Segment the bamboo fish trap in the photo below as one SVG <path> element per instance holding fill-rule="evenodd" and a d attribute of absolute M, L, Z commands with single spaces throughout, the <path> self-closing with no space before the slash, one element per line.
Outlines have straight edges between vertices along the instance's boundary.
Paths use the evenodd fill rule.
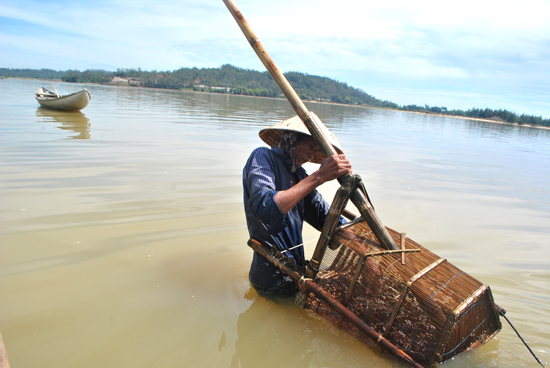
<path fill-rule="evenodd" d="M 367 345 L 378 344 L 391 354 L 414 367 L 433 367 L 463 352 L 471 350 L 490 340 L 502 327 L 499 318 L 499 307 L 494 303 L 490 287 L 474 278 L 402 234 L 387 228 L 393 239 L 402 241 L 402 250 L 386 250 L 382 248 L 366 222 L 360 217 L 334 232 L 327 244 L 327 248 L 319 268 L 313 270 L 314 277 L 310 278 L 288 266 L 285 256 L 253 240 L 248 241 L 250 246 L 280 268 L 302 287 L 296 298 L 296 303 L 323 316 Z M 310 267 L 305 272 L 313 272 Z M 322 237 L 318 245 L 323 243 Z"/>
<path fill-rule="evenodd" d="M 253 239 L 248 244 L 293 279 L 301 288 L 296 298 L 296 303 L 319 313 L 361 340 L 375 342 L 391 354 L 414 367 L 434 367 L 460 353 L 485 343 L 501 329 L 498 307 L 494 304 L 490 288 L 413 241 L 383 225 L 376 214 L 360 178 L 356 175 L 348 174 L 337 179 L 341 185 L 332 204 L 313 255 L 303 273 L 297 272 L 287 261 L 286 256 Z M 310 113 L 262 45 L 232 0 L 223 0 L 254 50 L 311 134 L 326 157 L 337 153 L 323 133 L 322 122 Z M 345 210 L 348 201 L 352 201 L 362 215 L 343 227 L 337 228 L 338 220 Z"/>
<path fill-rule="evenodd" d="M 378 333 L 408 355 L 416 362 L 425 367 L 434 367 L 462 352 L 467 351 L 489 340 L 502 328 L 490 288 L 415 242 L 390 229 L 391 236 L 398 242 L 402 236 L 404 252 L 388 251 L 381 248 L 366 222 L 361 219 L 351 223 L 333 234 L 318 272 L 313 281 L 336 299 Z M 305 301 L 305 307 L 314 310 L 361 340 L 366 340 L 357 327 L 346 321 L 318 297 L 310 292 Z"/>

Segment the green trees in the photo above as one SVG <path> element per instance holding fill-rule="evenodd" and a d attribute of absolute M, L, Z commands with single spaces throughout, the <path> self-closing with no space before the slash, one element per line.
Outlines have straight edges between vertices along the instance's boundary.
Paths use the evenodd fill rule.
<path fill-rule="evenodd" d="M 91 83 L 104 84 L 110 82 L 112 79 L 112 73 L 101 70 L 87 70 L 82 72 L 75 70 L 69 70 L 61 78 L 64 82 L 79 83 Z"/>
<path fill-rule="evenodd" d="M 57 71 L 50 69 L 42 69 L 38 70 L 32 69 L 18 69 L 0 68 L 0 76 L 16 78 L 29 78 L 52 79 L 59 79 L 66 74 L 66 71 Z"/>

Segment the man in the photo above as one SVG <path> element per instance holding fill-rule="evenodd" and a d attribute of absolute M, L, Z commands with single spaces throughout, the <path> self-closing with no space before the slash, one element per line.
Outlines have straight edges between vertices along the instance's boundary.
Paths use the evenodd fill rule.
<path fill-rule="evenodd" d="M 260 136 L 271 148 L 263 147 L 255 149 L 251 154 L 243 170 L 244 207 L 250 237 L 267 244 L 288 256 L 289 261 L 302 268 L 305 262 L 303 246 L 302 231 L 304 220 L 321 232 L 330 207 L 315 188 L 326 182 L 352 172 L 350 163 L 342 152 L 336 139 L 324 126 L 317 116 L 312 114 L 319 124 L 328 138 L 339 154 L 325 158 L 298 115 L 259 132 Z M 267 293 L 294 295 L 298 290 L 293 282 L 276 267 L 261 255 L 254 253 L 249 275 L 250 282 L 257 290 Z M 321 163 L 320 168 L 309 176 L 301 166 L 306 162 Z M 341 217 L 341 224 L 346 221 Z"/>

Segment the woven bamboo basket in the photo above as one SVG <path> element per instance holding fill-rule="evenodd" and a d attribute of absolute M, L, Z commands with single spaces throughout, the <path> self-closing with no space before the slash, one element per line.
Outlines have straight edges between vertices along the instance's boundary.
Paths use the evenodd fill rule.
<path fill-rule="evenodd" d="M 313 282 L 322 288 L 373 329 L 424 367 L 434 367 L 460 353 L 471 349 L 489 340 L 502 328 L 489 286 L 482 283 L 410 239 L 387 227 L 390 234 L 397 244 L 401 243 L 404 251 L 388 251 L 382 248 L 366 222 L 358 219 L 337 230 L 332 236 Z M 305 301 L 305 307 L 325 316 L 334 323 L 366 343 L 372 342 L 332 308 L 310 292 Z"/>

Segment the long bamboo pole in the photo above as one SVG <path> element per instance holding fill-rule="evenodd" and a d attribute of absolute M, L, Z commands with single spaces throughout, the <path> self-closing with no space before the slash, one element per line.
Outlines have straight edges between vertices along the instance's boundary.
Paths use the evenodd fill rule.
<path fill-rule="evenodd" d="M 315 120 L 311 116 L 309 111 L 305 105 L 301 100 L 283 74 L 276 65 L 252 30 L 250 26 L 242 14 L 237 8 L 232 0 L 223 0 L 225 4 L 235 19 L 250 44 L 268 71 L 279 86 L 293 108 L 304 123 L 326 157 L 337 154 L 336 151 L 322 131 Z M 357 189 L 351 195 L 350 199 L 357 208 L 383 247 L 390 250 L 395 250 L 399 249 L 395 242 L 376 214 L 373 207 L 362 192 Z M 349 179 L 350 173 L 338 179 L 340 184 Z"/>
<path fill-rule="evenodd" d="M 307 289 L 313 293 L 317 297 L 329 305 L 333 309 L 342 315 L 342 317 L 355 326 L 368 337 L 378 344 L 392 355 L 397 358 L 415 368 L 425 368 L 417 363 L 407 354 L 389 341 L 383 336 L 369 326 L 326 291 L 320 287 L 310 279 L 302 279 L 302 277 L 293 267 L 281 262 L 274 257 L 270 257 L 270 251 L 263 245 L 256 240 L 250 239 L 247 243 L 252 249 L 266 258 L 288 275 L 297 284 L 303 282 Z"/>

